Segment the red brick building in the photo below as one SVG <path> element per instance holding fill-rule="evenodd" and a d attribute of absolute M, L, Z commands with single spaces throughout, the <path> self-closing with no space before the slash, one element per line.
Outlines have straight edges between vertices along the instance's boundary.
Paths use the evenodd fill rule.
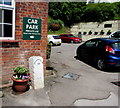
<path fill-rule="evenodd" d="M 13 73 L 12 69 L 17 66 L 20 65 L 29 66 L 29 62 L 28 61 L 29 57 L 34 56 L 42 56 L 44 60 L 44 69 L 45 71 L 46 63 L 46 58 L 47 34 L 47 29 L 48 9 L 48 2 L 16 2 L 15 4 L 14 0 L 7 0 L 11 2 L 5 2 L 5 0 L 1 0 L 3 1 L 0 1 L 0 54 L 0 82 L 2 82 L 0 85 L 2 87 L 10 84 L 11 82 L 11 78 L 10 78 Z"/>

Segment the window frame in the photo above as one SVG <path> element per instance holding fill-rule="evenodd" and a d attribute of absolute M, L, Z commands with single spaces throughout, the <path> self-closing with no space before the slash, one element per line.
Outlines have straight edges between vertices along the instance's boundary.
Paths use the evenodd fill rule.
<path fill-rule="evenodd" d="M 14 40 L 15 38 L 15 0 L 12 0 L 12 4 L 11 5 L 1 4 L 0 5 L 0 9 L 12 10 L 12 37 L 0 37 L 0 40 Z M 1 22 L 0 24 L 2 24 L 2 26 L 6 23 L 3 22 L 3 15 L 2 18 L 2 23 Z M 2 29 L 2 34 L 4 30 L 5 29 Z"/>

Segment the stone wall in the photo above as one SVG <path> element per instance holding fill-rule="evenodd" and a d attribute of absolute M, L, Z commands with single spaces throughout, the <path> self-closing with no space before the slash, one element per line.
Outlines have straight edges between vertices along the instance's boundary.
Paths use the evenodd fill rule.
<path fill-rule="evenodd" d="M 101 37 L 108 37 L 109 33 L 108 32 L 118 31 L 116 30 L 120 29 L 120 27 L 119 22 L 120 24 L 119 20 L 114 20 L 116 21 L 106 21 L 102 23 L 93 22 L 85 23 L 80 23 L 73 26 L 72 25 L 71 32 L 72 34 L 77 35 L 81 35 L 83 40 L 84 41 L 85 41 L 92 38 Z M 101 34 L 101 31 L 105 32 Z"/>

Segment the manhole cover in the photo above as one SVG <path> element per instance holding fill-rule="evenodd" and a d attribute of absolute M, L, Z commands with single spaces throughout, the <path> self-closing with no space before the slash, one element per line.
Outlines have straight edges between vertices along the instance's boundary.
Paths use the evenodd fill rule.
<path fill-rule="evenodd" d="M 72 79 L 73 80 L 77 80 L 80 76 L 80 75 L 73 73 L 68 73 L 64 75 L 63 78 Z"/>
<path fill-rule="evenodd" d="M 114 84 L 120 87 L 120 81 L 116 81 L 118 82 L 111 82 Z"/>

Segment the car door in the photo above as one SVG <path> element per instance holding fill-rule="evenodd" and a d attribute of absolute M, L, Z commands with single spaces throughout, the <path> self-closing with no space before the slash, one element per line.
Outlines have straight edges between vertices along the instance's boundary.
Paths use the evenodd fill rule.
<path fill-rule="evenodd" d="M 64 35 L 65 42 L 69 42 L 69 36 L 68 35 Z"/>
<path fill-rule="evenodd" d="M 62 40 L 63 42 L 67 42 L 67 40 L 68 36 L 66 35 L 62 35 Z"/>
<path fill-rule="evenodd" d="M 81 51 L 81 56 L 86 59 L 89 60 L 93 58 L 95 54 L 96 48 L 96 40 L 90 40 L 86 42 L 81 46 L 80 50 L 81 49 L 81 50 L 80 53 Z"/>

